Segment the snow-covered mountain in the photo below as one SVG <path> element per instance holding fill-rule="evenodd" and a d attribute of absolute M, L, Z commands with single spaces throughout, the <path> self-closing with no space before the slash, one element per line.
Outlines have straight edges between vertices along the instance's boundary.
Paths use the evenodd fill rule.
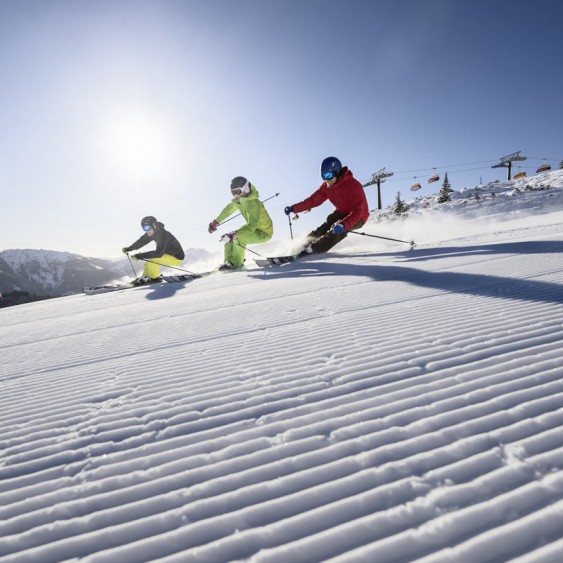
<path fill-rule="evenodd" d="M 81 291 L 83 287 L 89 283 L 106 283 L 126 275 L 126 264 L 124 260 L 116 261 L 85 257 L 76 254 L 48 250 L 26 249 L 0 251 L 0 289 L 5 293 L 12 291 L 24 291 L 41 295 L 48 295 L 53 296 L 74 294 Z"/>
<path fill-rule="evenodd" d="M 414 202 L 406 219 L 368 222 L 362 230 L 373 235 L 415 241 L 417 246 L 351 235 L 329 253 L 277 268 L 221 273 L 183 284 L 165 284 L 94 296 L 77 295 L 0 310 L 0 562 L 230 562 L 439 563 L 558 562 L 563 560 L 563 222 L 561 171 L 541 178 L 553 187 L 510 195 L 517 183 L 502 183 L 496 197 L 464 198 L 462 194 L 437 207 Z M 284 250 L 280 240 L 266 249 Z"/>
<path fill-rule="evenodd" d="M 71 253 L 48 250 L 26 249 L 0 251 L 0 292 L 7 293 L 13 291 L 23 291 L 39 295 L 54 296 L 68 295 L 82 292 L 83 287 L 89 285 L 99 285 L 114 282 L 124 277 L 128 279 L 132 277 L 131 266 L 125 257 L 115 260 L 87 257 Z M 187 249 L 186 254 L 186 260 L 194 263 L 210 260 L 210 253 L 202 249 Z"/>

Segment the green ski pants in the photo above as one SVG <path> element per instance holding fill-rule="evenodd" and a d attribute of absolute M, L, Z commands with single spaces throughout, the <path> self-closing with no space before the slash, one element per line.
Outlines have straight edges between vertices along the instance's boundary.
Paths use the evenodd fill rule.
<path fill-rule="evenodd" d="M 246 225 L 236 231 L 237 237 L 234 241 L 226 243 L 224 247 L 224 260 L 230 262 L 233 267 L 238 268 L 243 266 L 245 257 L 246 247 L 249 244 L 254 244 L 267 242 L 271 237 L 271 235 L 265 232 L 258 230 L 253 230 L 247 225 Z"/>

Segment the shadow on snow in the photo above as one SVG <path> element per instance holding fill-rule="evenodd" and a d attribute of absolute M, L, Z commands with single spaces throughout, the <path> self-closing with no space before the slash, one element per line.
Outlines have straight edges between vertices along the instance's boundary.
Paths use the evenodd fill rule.
<path fill-rule="evenodd" d="M 286 265 L 276 269 L 268 270 L 266 275 L 252 275 L 258 279 L 267 280 L 299 277 L 336 275 L 365 277 L 378 281 L 399 281 L 422 287 L 454 293 L 517 300 L 557 303 L 563 303 L 563 285 L 551 282 L 545 282 L 527 278 L 511 278 L 486 274 L 480 274 L 443 271 L 431 271 L 421 270 L 413 267 L 382 264 L 348 264 L 329 262 L 321 262 L 322 256 L 315 259 Z M 373 258 L 381 258 L 387 256 L 404 259 L 405 264 L 455 256 L 506 254 L 526 255 L 535 254 L 559 254 L 563 252 L 563 244 L 559 241 L 531 241 L 529 242 L 515 242 L 466 247 L 445 247 L 384 254 L 357 254 L 350 257 Z"/>

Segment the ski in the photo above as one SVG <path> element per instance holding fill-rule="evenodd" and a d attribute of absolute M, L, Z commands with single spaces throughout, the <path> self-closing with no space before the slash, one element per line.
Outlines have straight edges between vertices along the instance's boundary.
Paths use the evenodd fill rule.
<path fill-rule="evenodd" d="M 83 288 L 83 292 L 87 295 L 91 295 L 125 290 L 126 289 L 131 289 L 135 287 L 140 287 L 133 285 L 131 282 L 126 284 L 111 285 L 93 286 L 88 286 Z"/>
<path fill-rule="evenodd" d="M 299 255 L 290 255 L 286 256 L 274 257 L 269 257 L 262 259 L 256 259 L 254 260 L 257 265 L 261 267 L 265 267 L 278 266 L 289 263 L 293 262 L 299 259 Z"/>
<path fill-rule="evenodd" d="M 207 274 L 207 272 L 203 274 L 197 274 L 171 275 L 164 275 L 163 280 L 168 283 L 188 282 L 202 277 Z"/>
<path fill-rule="evenodd" d="M 130 283 L 110 285 L 92 286 L 83 287 L 83 293 L 90 295 L 112 292 L 135 288 L 150 287 L 160 284 L 164 282 L 169 283 L 174 283 L 189 282 L 198 279 L 220 272 L 224 273 L 232 270 L 221 270 L 218 268 L 206 272 L 198 273 L 190 273 L 179 275 L 163 275 L 156 282 L 144 284 L 136 285 L 131 282 Z M 239 269 L 234 269 L 231 271 L 239 271 Z"/>
<path fill-rule="evenodd" d="M 164 275 L 158 282 L 146 284 L 138 285 L 131 283 L 111 285 L 93 286 L 83 288 L 83 293 L 90 295 L 119 291 L 140 287 L 150 287 L 154 285 L 158 285 L 163 282 L 170 283 L 175 283 L 188 282 L 202 277 L 206 274 L 187 274 L 183 275 Z"/>

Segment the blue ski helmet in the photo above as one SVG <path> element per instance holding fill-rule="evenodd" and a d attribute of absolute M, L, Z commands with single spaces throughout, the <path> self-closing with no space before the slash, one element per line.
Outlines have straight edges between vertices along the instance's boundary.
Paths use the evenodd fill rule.
<path fill-rule="evenodd" d="M 342 164 L 338 158 L 334 157 L 326 157 L 322 162 L 320 168 L 321 177 L 325 180 L 330 180 L 334 178 L 338 173 L 342 167 Z"/>

